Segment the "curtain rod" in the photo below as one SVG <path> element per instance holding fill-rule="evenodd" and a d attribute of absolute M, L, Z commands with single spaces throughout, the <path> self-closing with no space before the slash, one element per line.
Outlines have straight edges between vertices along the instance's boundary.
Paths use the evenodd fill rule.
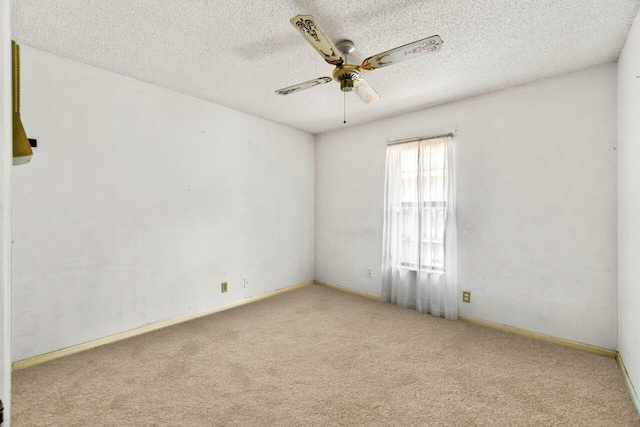
<path fill-rule="evenodd" d="M 424 140 L 434 139 L 448 136 L 451 137 L 453 136 L 453 133 L 446 133 L 444 134 L 435 135 L 431 136 L 414 138 L 399 140 L 387 142 L 387 145 L 393 145 L 412 142 Z"/>

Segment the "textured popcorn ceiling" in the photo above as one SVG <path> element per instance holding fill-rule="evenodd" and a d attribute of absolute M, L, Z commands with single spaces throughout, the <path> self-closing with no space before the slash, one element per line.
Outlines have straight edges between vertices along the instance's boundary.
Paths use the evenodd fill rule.
<path fill-rule="evenodd" d="M 21 43 L 160 86 L 314 133 L 318 133 L 343 127 L 343 95 L 337 83 L 333 82 L 287 96 L 276 96 L 274 90 L 319 77 L 331 75 L 332 69 L 289 23 L 290 18 L 301 13 L 313 15 L 326 34 L 334 43 L 345 38 L 353 40 L 357 46 L 349 62 L 358 64 L 366 57 L 437 33 L 445 42 L 440 52 L 363 74 L 382 98 L 374 104 L 364 105 L 355 94 L 347 94 L 347 126 L 399 113 L 503 88 L 616 60 L 640 4 L 640 0 L 429 0 L 363 0 L 354 2 L 330 0 L 307 1 L 187 0 L 178 1 L 126 0 L 13 0 L 14 39 Z"/>

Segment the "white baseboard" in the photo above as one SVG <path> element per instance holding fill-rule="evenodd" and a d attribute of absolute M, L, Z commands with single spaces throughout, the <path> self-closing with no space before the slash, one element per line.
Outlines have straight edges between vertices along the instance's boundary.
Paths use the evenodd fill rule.
<path fill-rule="evenodd" d="M 638 414 L 640 417 L 640 400 L 632 382 L 629 376 L 621 356 L 617 351 L 615 358 L 624 380 L 626 386 L 630 395 L 631 399 Z"/>
<path fill-rule="evenodd" d="M 522 329 L 515 327 L 496 323 L 465 316 L 458 316 L 459 320 L 488 327 L 506 332 L 529 337 L 539 340 L 552 343 L 611 358 L 615 358 L 617 352 L 614 350 L 604 348 L 584 343 L 569 340 L 531 331 Z"/>
<path fill-rule="evenodd" d="M 352 294 L 372 299 L 380 301 L 380 296 L 375 295 L 359 291 L 344 287 L 326 283 L 317 281 L 314 281 L 314 284 L 325 287 L 338 290 L 343 292 Z"/>
<path fill-rule="evenodd" d="M 241 300 L 231 303 L 183 316 L 158 322 L 88 342 L 36 356 L 14 362 L 13 367 L 14 371 L 36 365 L 101 346 L 174 325 L 223 311 L 255 302 L 297 289 L 312 285 L 314 281 L 308 281 L 291 286 Z"/>

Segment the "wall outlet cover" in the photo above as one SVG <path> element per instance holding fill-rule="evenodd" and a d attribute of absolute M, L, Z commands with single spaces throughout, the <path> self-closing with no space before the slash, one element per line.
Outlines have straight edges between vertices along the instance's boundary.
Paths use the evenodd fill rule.
<path fill-rule="evenodd" d="M 466 303 L 470 303 L 471 293 L 470 291 L 463 291 L 462 296 L 462 301 Z"/>

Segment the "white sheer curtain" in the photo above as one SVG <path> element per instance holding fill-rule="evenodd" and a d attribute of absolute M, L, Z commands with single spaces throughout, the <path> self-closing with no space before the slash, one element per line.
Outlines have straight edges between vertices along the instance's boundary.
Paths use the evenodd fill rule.
<path fill-rule="evenodd" d="M 382 300 L 388 302 L 449 319 L 457 319 L 458 313 L 457 303 L 455 193 L 452 163 L 452 140 L 450 136 L 445 136 L 404 143 L 392 144 L 387 147 L 383 254 L 383 271 Z"/>

